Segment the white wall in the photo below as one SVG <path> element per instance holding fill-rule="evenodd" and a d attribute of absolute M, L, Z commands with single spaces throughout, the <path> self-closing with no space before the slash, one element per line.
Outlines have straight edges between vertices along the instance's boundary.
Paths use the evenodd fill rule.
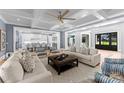
<path fill-rule="evenodd" d="M 118 32 L 118 51 L 119 51 L 124 53 L 124 23 L 120 23 L 116 24 L 110 25 L 107 26 L 94 28 L 83 31 L 79 30 L 78 29 L 76 33 L 76 30 L 74 30 L 76 34 L 76 40 L 77 38 L 76 42 L 76 46 L 78 49 L 81 43 L 81 38 L 80 38 L 82 33 L 84 33 L 84 34 L 88 32 L 89 33 L 91 38 L 90 39 L 90 47 L 96 48 L 95 47 L 95 34 L 101 33 L 112 32 Z M 67 34 L 71 31 L 65 33 L 65 46 L 67 49 Z"/>
<path fill-rule="evenodd" d="M 73 33 L 75 36 L 75 46 L 78 52 L 82 43 L 82 34 L 88 34 L 89 36 L 89 39 L 90 37 L 91 36 L 90 32 L 91 33 L 90 31 L 86 31 L 78 30 L 78 31 Z M 65 48 L 68 49 L 68 39 L 67 41 L 68 37 L 68 32 L 66 32 L 65 35 Z M 89 40 L 89 48 L 91 46 L 90 41 L 91 43 L 91 39 L 90 39 Z"/>
<path fill-rule="evenodd" d="M 65 49 L 68 49 L 68 32 L 65 32 Z"/>
<path fill-rule="evenodd" d="M 91 38 L 92 42 L 91 45 L 94 49 L 95 47 L 95 34 L 102 33 L 115 32 L 119 33 L 118 34 L 117 38 L 118 36 L 118 51 L 122 52 L 122 50 L 124 54 L 124 48 L 121 46 L 124 46 L 124 23 L 120 23 L 122 24 L 117 24 L 103 27 L 99 27 L 99 28 L 92 29 L 91 34 Z"/>
<path fill-rule="evenodd" d="M 82 36 L 82 34 L 86 34 L 89 35 L 89 47 L 91 47 L 91 31 L 84 31 L 80 33 L 80 37 L 83 37 Z M 80 40 L 80 43 L 82 43 L 82 40 Z M 82 39 L 82 38 L 81 38 L 81 39 Z"/>

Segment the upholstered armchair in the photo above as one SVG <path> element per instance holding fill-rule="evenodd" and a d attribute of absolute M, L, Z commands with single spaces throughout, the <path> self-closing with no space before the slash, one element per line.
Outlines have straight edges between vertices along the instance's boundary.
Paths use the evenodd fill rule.
<path fill-rule="evenodd" d="M 102 68 L 102 73 L 108 76 L 109 76 L 113 73 L 117 74 L 124 75 L 124 59 L 119 59 L 109 58 L 105 58 L 105 60 L 103 64 L 102 65 L 101 70 Z"/>
<path fill-rule="evenodd" d="M 112 74 L 118 74 L 119 76 L 120 78 L 120 76 L 124 76 L 124 59 L 123 58 L 119 59 L 109 58 L 105 58 L 105 60 L 101 67 L 102 71 L 102 74 L 101 74 L 97 72 L 95 76 L 95 80 L 96 82 L 107 83 L 120 83 L 124 82 L 123 79 L 124 81 L 124 79 L 117 78 L 117 77 L 113 77 Z"/>
<path fill-rule="evenodd" d="M 98 72 L 95 74 L 95 81 L 98 83 L 124 83 L 123 80 L 121 80 L 111 77 L 105 75 Z"/>

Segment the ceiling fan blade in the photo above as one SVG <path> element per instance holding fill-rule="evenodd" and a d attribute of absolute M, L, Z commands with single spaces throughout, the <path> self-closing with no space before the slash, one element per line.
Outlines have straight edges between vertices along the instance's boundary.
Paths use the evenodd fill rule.
<path fill-rule="evenodd" d="M 61 16 L 62 19 L 69 11 L 70 10 L 66 10 Z"/>
<path fill-rule="evenodd" d="M 59 22 L 64 23 L 62 19 L 59 20 L 61 21 Z"/>
<path fill-rule="evenodd" d="M 63 18 L 61 19 L 68 20 L 77 20 L 74 18 Z"/>
<path fill-rule="evenodd" d="M 58 18 L 56 15 L 49 13 L 47 13 L 48 15 Z"/>

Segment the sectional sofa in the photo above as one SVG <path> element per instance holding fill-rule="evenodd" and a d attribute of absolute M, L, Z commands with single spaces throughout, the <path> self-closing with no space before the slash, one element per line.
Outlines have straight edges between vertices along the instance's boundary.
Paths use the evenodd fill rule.
<path fill-rule="evenodd" d="M 52 76 L 51 72 L 46 69 L 44 65 L 36 55 L 32 55 L 32 59 L 34 59 L 35 63 L 35 67 L 33 71 L 34 72 L 29 73 L 24 71 L 21 64 L 20 65 L 19 60 L 22 56 L 21 51 L 15 51 L 17 52 L 13 53 L 11 57 L 4 63 L 0 66 L 0 82 L 7 83 L 48 83 L 52 82 Z"/>
<path fill-rule="evenodd" d="M 71 48 L 65 51 L 64 52 L 68 54 L 74 55 L 74 56 L 78 57 L 79 62 L 89 65 L 93 67 L 97 66 L 100 62 L 100 53 L 99 55 L 98 50 L 94 49 L 81 47 L 80 50 L 78 50 L 74 47 L 71 47 Z"/>

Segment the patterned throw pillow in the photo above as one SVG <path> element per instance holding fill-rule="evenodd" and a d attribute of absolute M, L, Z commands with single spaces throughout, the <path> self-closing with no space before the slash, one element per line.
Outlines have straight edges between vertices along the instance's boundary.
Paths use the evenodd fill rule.
<path fill-rule="evenodd" d="M 31 57 L 31 53 L 28 51 L 26 50 L 22 52 L 22 56 L 25 57 Z"/>
<path fill-rule="evenodd" d="M 31 73 L 35 67 L 35 62 L 33 58 L 31 57 L 25 57 L 27 58 L 23 58 L 18 61 L 21 63 L 21 64 L 24 70 L 25 71 L 29 73 Z"/>

